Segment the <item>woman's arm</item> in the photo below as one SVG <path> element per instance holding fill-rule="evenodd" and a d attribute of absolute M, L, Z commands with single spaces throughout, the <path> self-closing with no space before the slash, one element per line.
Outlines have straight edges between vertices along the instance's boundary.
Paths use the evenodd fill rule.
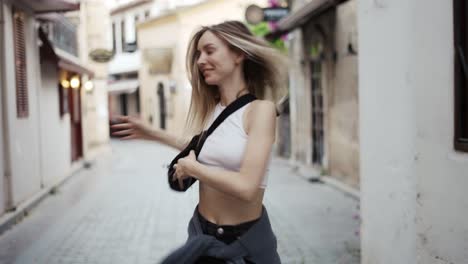
<path fill-rule="evenodd" d="M 111 126 L 112 131 L 113 129 L 112 135 L 122 137 L 120 138 L 124 140 L 133 139 L 140 139 L 153 140 L 177 149 L 181 151 L 188 144 L 177 137 L 165 131 L 159 129 L 155 129 L 150 127 L 146 125 L 140 120 L 136 118 L 125 116 L 120 116 L 116 118 L 119 120 L 119 123 Z"/>
<path fill-rule="evenodd" d="M 165 131 L 161 130 L 149 130 L 148 133 L 150 139 L 157 141 L 169 146 L 177 149 L 180 151 L 184 150 L 184 149 L 187 145 L 187 143 L 183 141 L 179 138 Z"/>
<path fill-rule="evenodd" d="M 248 137 L 246 149 L 239 172 L 225 170 L 206 166 L 196 161 L 193 153 L 187 157 L 179 160 L 177 166 L 177 177 L 182 178 L 186 175 L 190 175 L 213 188 L 245 201 L 251 201 L 255 198 L 269 162 L 270 155 L 275 138 L 276 122 L 276 109 L 274 103 L 267 101 L 256 101 L 248 115 Z"/>

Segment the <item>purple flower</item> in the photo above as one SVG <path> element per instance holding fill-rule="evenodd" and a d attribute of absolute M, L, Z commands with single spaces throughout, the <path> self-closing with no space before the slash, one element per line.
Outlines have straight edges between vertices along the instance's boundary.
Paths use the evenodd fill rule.
<path fill-rule="evenodd" d="M 279 0 L 269 0 L 268 3 L 270 7 L 279 7 L 280 5 L 280 4 Z"/>
<path fill-rule="evenodd" d="M 268 22 L 269 29 L 272 31 L 276 30 L 277 28 L 277 23 L 275 22 L 269 21 L 271 22 Z"/>

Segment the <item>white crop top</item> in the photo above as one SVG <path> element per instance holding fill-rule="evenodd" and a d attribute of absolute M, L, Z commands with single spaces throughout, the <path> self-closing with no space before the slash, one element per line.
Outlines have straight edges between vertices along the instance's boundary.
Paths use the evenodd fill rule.
<path fill-rule="evenodd" d="M 198 156 L 198 161 L 208 166 L 218 167 L 233 171 L 239 171 L 240 169 L 246 146 L 248 136 L 243 127 L 243 114 L 249 103 L 244 106 L 233 113 L 224 120 L 213 132 L 206 140 Z M 218 116 L 226 107 L 218 103 L 215 108 L 214 112 L 207 128 L 211 125 Z M 266 173 L 265 174 L 260 188 L 264 188 L 267 186 L 268 176 L 268 164 Z"/>

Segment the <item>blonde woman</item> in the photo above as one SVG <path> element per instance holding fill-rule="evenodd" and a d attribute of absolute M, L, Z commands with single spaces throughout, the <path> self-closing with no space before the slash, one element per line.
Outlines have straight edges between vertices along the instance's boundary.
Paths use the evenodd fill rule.
<path fill-rule="evenodd" d="M 191 176 L 199 181 L 199 203 L 189 224 L 189 237 L 186 244 L 168 256 L 162 263 L 281 263 L 276 250 L 276 239 L 271 228 L 263 201 L 264 194 L 267 183 L 267 172 L 275 139 L 276 115 L 275 103 L 282 94 L 282 90 L 285 86 L 285 62 L 283 56 L 273 49 L 265 42 L 253 36 L 243 23 L 235 21 L 228 21 L 214 26 L 202 27 L 191 39 L 187 53 L 187 69 L 192 87 L 191 103 L 186 124 L 187 134 L 196 135 L 207 129 L 219 114 L 230 104 L 246 94 L 254 95 L 258 99 L 247 104 L 230 115 L 206 140 L 198 156 L 193 151 L 175 164 L 174 180 L 181 181 Z M 180 150 L 184 149 L 187 143 L 161 130 L 151 130 L 137 120 L 122 116 L 123 123 L 111 127 L 118 130 L 114 135 L 121 136 L 125 139 L 140 138 L 156 140 Z"/>

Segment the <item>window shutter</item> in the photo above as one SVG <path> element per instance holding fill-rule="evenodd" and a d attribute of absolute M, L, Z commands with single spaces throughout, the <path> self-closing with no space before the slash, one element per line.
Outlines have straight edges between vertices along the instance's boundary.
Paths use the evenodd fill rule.
<path fill-rule="evenodd" d="M 16 84 L 16 94 L 17 116 L 19 118 L 25 118 L 29 116 L 28 94 L 27 79 L 26 53 L 25 32 L 25 20 L 24 13 L 15 11 L 13 13 L 13 27 L 14 49 L 15 70 Z"/>

